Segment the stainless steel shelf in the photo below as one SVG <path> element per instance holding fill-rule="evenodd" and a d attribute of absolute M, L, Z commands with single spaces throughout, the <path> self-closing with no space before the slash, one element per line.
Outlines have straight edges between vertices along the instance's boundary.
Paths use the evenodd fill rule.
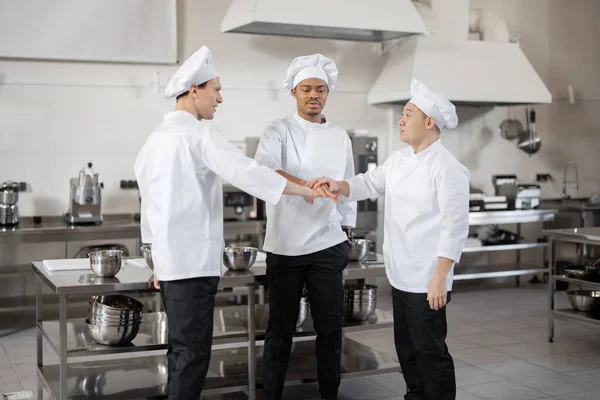
<path fill-rule="evenodd" d="M 473 266 L 463 267 L 459 265 L 454 268 L 454 281 L 488 278 L 492 278 L 514 276 L 519 276 L 546 272 L 550 269 L 534 265 L 522 264 L 501 264 L 497 265 Z"/>
<path fill-rule="evenodd" d="M 519 250 L 539 248 L 544 248 L 548 247 L 548 243 L 546 242 L 539 243 L 521 243 L 501 245 L 494 245 L 474 247 L 465 247 L 462 253 L 472 253 L 485 252 L 502 251 Z"/>
<path fill-rule="evenodd" d="M 559 310 L 553 310 L 553 315 L 561 318 L 570 320 L 574 320 L 591 324 L 596 325 L 600 325 L 600 315 L 587 312 L 578 311 L 573 309 L 561 309 Z"/>
<path fill-rule="evenodd" d="M 167 362 L 165 356 L 154 356 L 125 359 L 68 364 L 67 398 L 76 400 L 91 399 L 115 399 L 164 398 L 167 375 Z M 239 348 L 213 351 L 205 386 L 207 395 L 213 393 L 228 393 L 242 390 L 248 382 L 247 347 Z M 345 337 L 343 346 L 342 361 L 342 377 L 353 377 L 398 371 L 400 366 L 389 355 L 381 353 Z M 286 383 L 290 384 L 315 380 L 316 362 L 314 355 L 314 343 L 310 341 L 293 343 Z M 59 366 L 50 365 L 41 367 L 38 372 L 48 388 L 56 395 L 59 388 Z M 258 369 L 257 376 L 262 377 L 262 363 L 257 362 Z M 261 360 L 263 347 L 258 347 L 257 360 Z"/>
<path fill-rule="evenodd" d="M 558 210 L 550 209 L 535 209 L 533 210 L 515 210 L 472 212 L 469 213 L 469 225 L 505 224 L 514 224 L 540 222 L 553 221 Z"/>
<path fill-rule="evenodd" d="M 67 357 L 77 357 L 95 355 L 150 351 L 166 349 L 168 345 L 168 330 L 166 313 L 160 312 L 156 313 L 144 313 L 139 333 L 130 344 L 118 346 L 109 346 L 97 344 L 89 333 L 84 319 L 67 320 Z M 248 335 L 247 306 L 237 306 L 233 307 L 217 308 L 215 312 L 213 332 L 213 343 L 216 345 L 235 342 L 244 342 Z M 393 317 L 391 313 L 381 310 L 376 310 L 367 321 L 345 321 L 343 332 L 353 332 L 393 327 Z M 40 327 L 42 332 L 56 353 L 59 354 L 59 321 L 43 321 Z M 266 328 L 268 321 L 268 305 L 257 305 L 256 310 L 256 334 L 257 340 L 262 340 L 266 334 Z M 297 331 L 296 336 L 311 336 L 315 334 L 310 313 L 307 318 Z"/>
<path fill-rule="evenodd" d="M 554 275 L 550 278 L 554 281 L 561 281 L 566 282 L 583 285 L 589 287 L 593 287 L 600 288 L 600 283 L 593 282 L 584 280 L 565 277 L 561 275 Z"/>

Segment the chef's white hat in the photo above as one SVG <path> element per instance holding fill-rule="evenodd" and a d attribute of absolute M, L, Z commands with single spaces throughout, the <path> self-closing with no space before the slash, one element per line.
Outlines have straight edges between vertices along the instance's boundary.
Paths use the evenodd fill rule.
<path fill-rule="evenodd" d="M 413 79 L 411 83 L 411 98 L 410 102 L 416 106 L 424 113 L 428 116 L 434 118 L 436 124 L 440 130 L 445 126 L 451 129 L 455 128 L 458 123 L 458 118 L 455 107 L 452 103 L 439 93 L 430 89 L 423 83 L 417 80 Z"/>
<path fill-rule="evenodd" d="M 205 46 L 203 46 L 186 60 L 171 78 L 164 91 L 164 96 L 168 98 L 176 97 L 186 92 L 194 84 L 199 85 L 208 81 L 218 76 L 216 71 L 212 62 L 212 52 Z"/>
<path fill-rule="evenodd" d="M 293 60 L 287 71 L 287 76 L 284 82 L 284 88 L 290 90 L 296 87 L 298 83 L 305 79 L 312 78 L 318 78 L 326 82 L 330 91 L 332 91 L 336 85 L 338 72 L 337 67 L 334 61 L 318 53 L 313 55 L 297 57 Z"/>

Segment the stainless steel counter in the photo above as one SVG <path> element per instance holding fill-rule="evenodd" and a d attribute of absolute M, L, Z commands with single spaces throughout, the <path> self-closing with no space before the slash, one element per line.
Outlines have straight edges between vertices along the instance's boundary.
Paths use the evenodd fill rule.
<path fill-rule="evenodd" d="M 129 264 L 124 259 L 124 264 L 118 274 L 111 278 L 99 278 L 89 270 L 55 271 L 50 271 L 44 267 L 42 262 L 33 262 L 32 265 L 35 272 L 48 286 L 54 293 L 67 295 L 122 292 L 131 291 L 152 291 L 152 272 L 149 268 L 136 266 Z M 230 271 L 223 267 L 219 288 L 230 288 L 244 286 L 265 280 L 266 271 L 266 262 L 256 262 L 248 271 Z M 384 272 L 384 264 L 365 264 L 356 261 L 350 262 L 344 273 L 344 279 L 363 279 L 372 276 L 381 276 Z M 383 262 L 383 256 L 371 253 L 364 260 Z"/>

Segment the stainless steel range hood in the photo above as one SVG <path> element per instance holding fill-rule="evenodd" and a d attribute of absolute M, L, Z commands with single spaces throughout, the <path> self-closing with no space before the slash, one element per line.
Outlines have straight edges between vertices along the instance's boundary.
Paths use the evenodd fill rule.
<path fill-rule="evenodd" d="M 456 104 L 469 105 L 502 105 L 551 103 L 552 96 L 537 73 L 524 54 L 518 43 L 510 42 L 507 24 L 489 10 L 469 9 L 469 0 L 431 0 L 431 7 L 423 3 L 419 9 L 428 11 L 424 15 L 431 15 L 433 28 L 429 36 L 420 35 L 399 40 L 386 56 L 384 66 L 368 95 L 368 104 L 405 103 L 410 100 L 410 89 L 412 78 L 417 79 L 443 94 Z M 469 34 L 479 34 L 478 40 L 469 40 Z"/>
<path fill-rule="evenodd" d="M 221 24 L 221 32 L 228 32 L 285 36 L 375 42 L 403 37 L 426 32 L 426 26 L 411 0 L 377 0 L 373 1 L 363 0 L 304 0 L 299 3 L 293 0 L 233 0 Z"/>
<path fill-rule="evenodd" d="M 457 105 L 503 105 L 548 103 L 552 102 L 552 96 L 518 45 L 514 43 L 491 42 L 460 40 L 447 40 L 431 37 L 416 37 L 404 40 L 391 51 L 380 74 L 368 94 L 368 103 L 372 105 L 390 103 L 406 103 L 410 98 L 410 83 L 413 78 L 423 81 L 430 87 L 442 93 Z"/>

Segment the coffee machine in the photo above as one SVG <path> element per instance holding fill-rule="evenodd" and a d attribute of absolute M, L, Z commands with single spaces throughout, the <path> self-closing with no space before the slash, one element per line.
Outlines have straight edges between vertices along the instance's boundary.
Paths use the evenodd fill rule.
<path fill-rule="evenodd" d="M 352 147 L 354 162 L 355 174 L 365 173 L 374 169 L 378 166 L 378 138 L 373 136 L 368 136 L 367 131 L 355 130 L 347 130 L 352 143 Z M 357 218 L 355 231 L 369 232 L 377 230 L 377 209 L 377 199 L 369 199 L 357 202 Z"/>
<path fill-rule="evenodd" d="M 18 205 L 17 205 L 20 188 L 20 184 L 17 182 L 6 181 L 0 185 L 0 226 L 14 226 L 19 224 L 20 220 Z"/>
<path fill-rule="evenodd" d="M 101 223 L 103 219 L 101 212 L 101 191 L 103 184 L 98 182 L 98 174 L 93 172 L 91 161 L 88 165 L 80 170 L 78 178 L 70 178 L 70 204 L 68 213 L 65 216 L 66 221 L 71 224 L 92 224 Z"/>

